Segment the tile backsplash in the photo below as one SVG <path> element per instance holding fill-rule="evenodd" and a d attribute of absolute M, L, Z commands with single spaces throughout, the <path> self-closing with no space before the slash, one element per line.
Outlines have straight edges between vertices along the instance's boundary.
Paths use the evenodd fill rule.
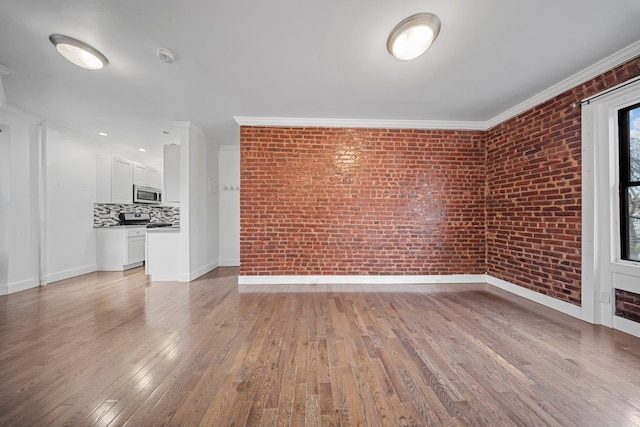
<path fill-rule="evenodd" d="M 150 213 L 152 223 L 159 222 L 179 224 L 180 220 L 180 211 L 179 207 L 174 207 L 134 204 L 118 204 L 94 203 L 94 226 L 103 227 L 118 225 L 119 221 L 118 217 L 119 213 L 130 213 L 134 212 L 145 213 Z"/>

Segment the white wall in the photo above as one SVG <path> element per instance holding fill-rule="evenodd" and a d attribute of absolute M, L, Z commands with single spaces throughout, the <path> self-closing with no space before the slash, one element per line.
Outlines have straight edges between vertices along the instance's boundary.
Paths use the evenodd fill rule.
<path fill-rule="evenodd" d="M 181 129 L 180 158 L 180 203 L 181 207 L 180 266 L 180 282 L 188 282 L 212 270 L 218 266 L 218 200 L 216 191 L 217 179 L 218 149 L 217 144 L 207 140 L 203 132 L 195 125 L 191 123 L 181 123 L 176 125 Z"/>
<path fill-rule="evenodd" d="M 240 189 L 240 147 L 237 145 L 222 145 L 219 151 L 219 184 L 218 188 L 219 194 L 219 263 L 223 266 L 240 266 Z"/>
<path fill-rule="evenodd" d="M 96 271 L 96 242 L 93 227 L 93 207 L 96 191 L 96 156 L 100 151 L 97 144 L 91 144 L 82 137 L 48 126 L 46 130 L 45 154 L 46 198 L 45 211 L 46 211 L 44 232 L 45 240 L 45 251 L 43 284 L 90 272 Z"/>
<path fill-rule="evenodd" d="M 1 211 L 0 220 L 0 238 L 2 242 L 0 248 L 0 294 L 5 294 L 39 286 L 39 255 L 40 249 L 38 183 L 39 172 L 38 161 L 38 125 L 35 119 L 21 113 L 0 106 L 0 125 L 3 129 L 4 136 L 0 139 L 2 147 L 1 154 L 3 158 L 1 165 L 5 170 L 0 176 Z"/>

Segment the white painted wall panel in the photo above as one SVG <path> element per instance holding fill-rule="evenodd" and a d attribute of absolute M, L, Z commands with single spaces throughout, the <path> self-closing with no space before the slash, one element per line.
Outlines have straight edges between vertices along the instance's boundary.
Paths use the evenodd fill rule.
<path fill-rule="evenodd" d="M 26 116 L 0 108 L 0 124 L 7 133 L 2 138 L 3 169 L 8 166 L 9 173 L 4 172 L 1 185 L 3 204 L 0 229 L 2 242 L 0 246 L 5 248 L 3 258 L 0 264 L 0 295 L 39 286 L 39 253 L 38 174 L 38 127 L 36 121 Z"/>
<path fill-rule="evenodd" d="M 219 253 L 220 265 L 227 266 L 240 266 L 240 260 L 240 147 L 237 145 L 225 145 L 220 147 L 219 154 Z"/>

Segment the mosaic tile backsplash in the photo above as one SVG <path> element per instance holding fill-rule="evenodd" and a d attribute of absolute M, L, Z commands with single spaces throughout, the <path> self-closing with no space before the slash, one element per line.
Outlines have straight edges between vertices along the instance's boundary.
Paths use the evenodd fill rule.
<path fill-rule="evenodd" d="M 119 221 L 118 217 L 119 213 L 130 213 L 134 212 L 145 213 L 150 213 L 152 223 L 157 222 L 179 224 L 180 220 L 180 211 L 179 207 L 171 207 L 150 205 L 130 204 L 116 204 L 94 203 L 94 226 L 101 227 L 105 227 L 119 225 Z"/>

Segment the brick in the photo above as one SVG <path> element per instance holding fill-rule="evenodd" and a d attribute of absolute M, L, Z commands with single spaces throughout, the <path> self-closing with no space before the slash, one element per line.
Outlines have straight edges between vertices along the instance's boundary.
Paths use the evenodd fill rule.
<path fill-rule="evenodd" d="M 300 275 L 312 270 L 314 274 L 384 275 L 413 274 L 483 274 L 485 270 L 485 209 L 484 132 L 369 129 L 273 128 L 241 127 L 241 275 Z M 255 254 L 259 247 L 270 246 L 282 251 L 268 251 L 268 260 Z"/>
<path fill-rule="evenodd" d="M 574 105 L 579 101 L 640 74 L 640 59 L 636 58 L 485 131 L 435 130 L 286 128 L 241 127 L 241 275 L 264 275 L 347 274 L 351 275 L 414 274 L 487 274 L 576 305 L 581 304 L 581 111 Z"/>

